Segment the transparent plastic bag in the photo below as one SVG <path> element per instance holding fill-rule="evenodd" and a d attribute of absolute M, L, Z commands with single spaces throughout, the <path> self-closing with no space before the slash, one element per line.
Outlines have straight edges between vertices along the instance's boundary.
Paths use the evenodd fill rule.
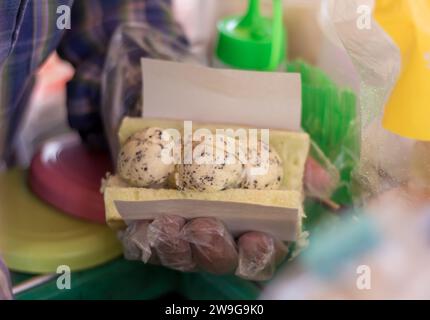
<path fill-rule="evenodd" d="M 310 65 L 301 59 L 288 62 L 287 71 L 300 73 L 302 80 L 302 127 L 310 136 L 312 140 L 310 155 L 306 165 L 305 184 L 306 195 L 312 197 L 320 199 L 330 204 L 330 198 L 334 195 L 335 201 L 345 205 L 350 205 L 352 201 L 351 178 L 351 173 L 359 161 L 359 126 L 358 109 L 356 95 L 349 89 L 335 84 L 328 75 L 318 68 Z"/>
<path fill-rule="evenodd" d="M 304 177 L 304 184 L 306 196 L 312 198 L 319 199 L 325 202 L 334 209 L 337 209 L 338 204 L 331 203 L 330 199 L 335 191 L 341 186 L 340 176 L 338 168 L 331 162 L 314 141 L 311 142 L 310 156 L 306 161 Z"/>
<path fill-rule="evenodd" d="M 8 270 L 0 257 L 0 300 L 11 300 L 12 298 L 11 285 L 10 278 Z"/>
<path fill-rule="evenodd" d="M 179 216 L 163 215 L 151 221 L 137 221 L 129 222 L 127 229 L 120 233 L 120 239 L 123 245 L 125 257 L 130 260 L 137 260 L 146 263 L 159 264 L 172 269 L 184 272 L 204 271 L 214 274 L 234 274 L 245 279 L 258 281 L 269 280 L 273 275 L 277 267 L 285 258 L 288 252 L 287 246 L 283 243 L 264 233 L 258 232 L 248 232 L 240 236 L 236 242 L 221 220 L 210 218 L 198 218 L 188 221 Z"/>
<path fill-rule="evenodd" d="M 160 30 L 146 24 L 122 24 L 116 31 L 111 41 L 108 52 L 102 77 L 102 117 L 111 152 L 115 161 L 119 148 L 117 136 L 118 129 L 121 119 L 125 116 L 140 116 L 142 112 L 142 99 L 141 95 L 142 81 L 141 67 L 140 62 L 142 57 L 166 60 L 196 63 L 200 60 L 190 53 L 188 43 L 180 26 L 168 19 L 165 29 Z M 165 15 L 170 17 L 170 11 Z"/>
<path fill-rule="evenodd" d="M 238 266 L 235 274 L 238 276 L 246 279 L 262 281 L 270 279 L 276 271 L 276 267 L 284 260 L 288 252 L 288 248 L 284 243 L 273 238 L 266 234 L 254 232 L 248 232 L 241 237 L 238 242 L 239 253 Z"/>
<path fill-rule="evenodd" d="M 407 184 L 411 181 L 413 152 L 415 148 L 415 141 L 392 133 L 382 127 L 384 108 L 400 75 L 402 62 L 399 48 L 385 31 L 372 17 L 369 28 L 357 26 L 357 8 L 364 6 L 371 8 L 371 1 L 361 0 L 349 0 L 345 1 L 333 0 L 324 3 L 329 7 L 330 18 L 340 40 L 356 69 L 360 77 L 359 110 L 361 150 L 360 159 L 354 173 L 356 184 L 355 199 L 359 202 L 366 201 L 389 189 Z"/>

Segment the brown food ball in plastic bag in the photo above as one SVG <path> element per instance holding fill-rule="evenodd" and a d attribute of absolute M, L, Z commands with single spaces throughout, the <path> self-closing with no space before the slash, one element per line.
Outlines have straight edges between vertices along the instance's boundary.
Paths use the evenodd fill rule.
<path fill-rule="evenodd" d="M 238 256 L 234 240 L 221 221 L 213 218 L 197 218 L 187 223 L 183 230 L 185 239 L 190 243 L 194 260 L 197 264 L 198 268 L 207 272 L 215 274 L 226 274 L 233 273 L 237 266 Z"/>
<path fill-rule="evenodd" d="M 140 260 L 145 263 L 159 264 L 159 260 L 155 251 L 151 249 L 148 238 L 148 228 L 151 222 L 147 221 L 138 221 L 129 225 L 126 230 L 120 233 L 119 236 L 123 246 L 124 257 L 128 260 Z"/>
<path fill-rule="evenodd" d="M 238 240 L 239 254 L 239 263 L 236 271 L 236 275 L 242 278 L 259 281 L 269 280 L 273 275 L 278 264 L 284 260 L 288 251 L 287 247 L 282 242 L 275 239 L 267 234 L 259 232 L 249 232 L 242 235 Z"/>
<path fill-rule="evenodd" d="M 150 246 L 156 253 L 161 264 L 164 266 L 181 271 L 195 271 L 195 265 L 193 261 L 190 244 L 183 238 L 182 228 L 185 224 L 185 219 L 178 216 L 164 215 L 156 218 L 148 227 L 148 237 Z"/>

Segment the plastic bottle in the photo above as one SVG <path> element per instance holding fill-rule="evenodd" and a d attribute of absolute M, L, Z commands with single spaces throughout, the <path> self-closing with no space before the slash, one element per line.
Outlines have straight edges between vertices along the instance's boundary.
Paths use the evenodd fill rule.
<path fill-rule="evenodd" d="M 218 22 L 217 26 L 218 36 L 214 59 L 212 65 L 220 68 L 231 68 L 249 70 L 268 71 L 285 70 L 286 44 L 286 32 L 283 23 L 283 9 L 281 0 L 273 0 L 273 15 L 272 19 L 261 16 L 259 0 L 249 0 L 249 5 L 247 13 L 243 16 L 228 17 Z"/>

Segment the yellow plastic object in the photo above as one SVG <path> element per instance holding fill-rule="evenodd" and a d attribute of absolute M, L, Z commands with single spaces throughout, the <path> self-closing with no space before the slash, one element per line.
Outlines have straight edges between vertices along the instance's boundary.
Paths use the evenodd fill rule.
<path fill-rule="evenodd" d="M 402 60 L 402 68 L 401 75 L 386 107 L 383 122 L 385 128 L 400 135 L 419 140 L 430 141 L 430 0 L 377 0 L 375 8 L 375 18 L 384 29 L 392 38 L 401 50 Z"/>
<path fill-rule="evenodd" d="M 25 172 L 18 170 L 13 170 L 0 174 L 0 250 L 9 268 L 18 271 L 32 273 L 55 273 L 59 265 L 67 265 L 73 270 L 81 270 L 105 263 L 121 254 L 121 248 L 115 234 L 108 227 L 79 220 L 65 215 L 39 200 L 27 187 Z"/>

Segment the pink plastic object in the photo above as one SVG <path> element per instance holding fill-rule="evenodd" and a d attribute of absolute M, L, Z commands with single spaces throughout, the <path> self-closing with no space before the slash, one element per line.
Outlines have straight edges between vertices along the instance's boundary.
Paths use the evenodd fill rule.
<path fill-rule="evenodd" d="M 100 191 L 101 179 L 112 167 L 108 152 L 90 150 L 82 144 L 78 136 L 74 134 L 68 134 L 50 141 L 43 145 L 41 149 L 37 152 L 32 160 L 29 175 L 29 183 L 30 187 L 35 194 L 48 203 L 60 210 L 75 217 L 84 219 L 103 224 L 105 223 L 104 204 L 102 195 Z"/>

